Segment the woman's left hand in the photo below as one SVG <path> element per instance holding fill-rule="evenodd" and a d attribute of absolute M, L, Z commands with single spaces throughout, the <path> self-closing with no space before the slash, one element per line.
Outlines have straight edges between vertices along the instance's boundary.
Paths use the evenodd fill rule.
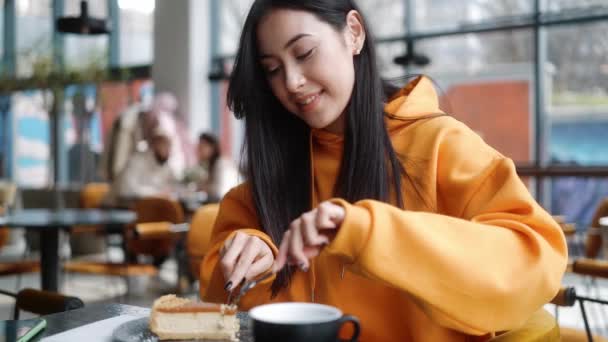
<path fill-rule="evenodd" d="M 318 255 L 323 247 L 330 242 L 328 237 L 320 232 L 323 230 L 334 230 L 340 227 L 344 219 L 345 211 L 343 207 L 327 201 L 322 203 L 316 208 L 303 214 L 289 225 L 289 229 L 285 232 L 272 270 L 276 272 L 284 267 L 287 262 L 298 265 L 303 271 L 307 271 L 309 267 L 309 260 Z"/>

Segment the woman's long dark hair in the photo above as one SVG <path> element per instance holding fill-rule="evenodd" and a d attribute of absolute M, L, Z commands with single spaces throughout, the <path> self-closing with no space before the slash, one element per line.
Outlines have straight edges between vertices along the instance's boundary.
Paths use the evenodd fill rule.
<path fill-rule="evenodd" d="M 245 118 L 245 150 L 247 154 L 247 175 L 250 183 L 259 220 L 265 232 L 279 245 L 285 232 L 292 221 L 311 208 L 311 172 L 309 139 L 310 129 L 304 122 L 286 110 L 273 94 L 259 62 L 259 52 L 257 46 L 257 27 L 261 19 L 273 9 L 280 8 L 306 11 L 332 26 L 337 31 L 342 31 L 346 26 L 346 16 L 352 10 L 360 11 L 353 0 L 255 0 L 244 25 L 228 91 L 228 103 L 238 118 Z M 386 98 L 384 88 L 376 66 L 375 50 L 371 34 L 366 26 L 366 41 L 359 55 L 355 57 L 355 82 L 353 92 L 345 113 L 344 153 L 334 193 L 352 203 L 364 199 L 374 199 L 403 206 L 401 190 L 401 176 L 404 171 L 392 146 L 384 121 L 383 109 Z M 293 267 L 289 266 L 278 274 L 272 286 L 273 296 L 288 285 L 293 273 Z"/>

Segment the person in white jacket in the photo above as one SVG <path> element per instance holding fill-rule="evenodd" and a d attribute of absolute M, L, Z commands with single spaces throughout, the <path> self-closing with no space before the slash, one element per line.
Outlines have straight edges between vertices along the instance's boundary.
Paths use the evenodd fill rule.
<path fill-rule="evenodd" d="M 172 142 L 171 137 L 175 131 L 170 124 L 170 120 L 163 120 L 161 115 L 158 125 L 152 131 L 149 141 L 149 148 L 143 151 L 137 151 L 132 154 L 126 165 L 112 184 L 109 200 L 109 204 L 116 206 L 121 206 L 139 198 L 154 196 L 160 196 L 169 197 L 174 193 L 177 185 L 177 180 L 169 164 L 172 148 Z"/>
<path fill-rule="evenodd" d="M 168 162 L 176 178 L 181 178 L 185 169 L 192 159 L 187 151 L 190 147 L 187 137 L 176 116 L 178 105 L 174 95 L 164 92 L 156 95 L 152 104 L 148 106 L 136 103 L 127 108 L 114 122 L 109 141 L 109 145 L 103 156 L 103 173 L 106 179 L 111 182 L 122 172 L 132 157 L 139 152 L 147 151 L 150 138 L 150 134 L 157 125 L 167 123 L 159 123 L 160 120 L 173 121 L 168 124 L 175 127 L 171 135 L 171 149 L 170 158 Z"/>

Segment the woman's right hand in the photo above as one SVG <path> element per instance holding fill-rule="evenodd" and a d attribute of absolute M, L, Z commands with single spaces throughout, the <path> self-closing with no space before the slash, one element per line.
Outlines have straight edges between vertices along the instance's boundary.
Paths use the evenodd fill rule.
<path fill-rule="evenodd" d="M 272 251 L 268 245 L 258 237 L 240 232 L 237 232 L 232 239 L 227 240 L 220 251 L 221 258 L 220 263 L 223 274 L 226 281 L 225 286 L 225 290 L 229 291 L 237 286 L 244 279 L 248 280 L 253 279 L 269 270 L 274 262 L 274 256 Z"/>

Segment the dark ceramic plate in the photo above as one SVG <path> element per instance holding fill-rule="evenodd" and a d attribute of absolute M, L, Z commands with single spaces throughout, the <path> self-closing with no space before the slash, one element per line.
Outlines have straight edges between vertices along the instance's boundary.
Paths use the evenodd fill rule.
<path fill-rule="evenodd" d="M 159 340 L 157 336 L 149 330 L 149 320 L 148 316 L 143 318 L 137 319 L 123 323 L 113 332 L 113 342 L 158 342 Z M 238 333 L 239 342 L 253 342 L 249 326 L 249 319 L 246 313 L 240 312 L 236 314 L 240 321 L 240 330 Z M 198 342 L 216 342 L 216 340 L 199 339 Z M 183 339 L 178 342 L 185 342 Z"/>

